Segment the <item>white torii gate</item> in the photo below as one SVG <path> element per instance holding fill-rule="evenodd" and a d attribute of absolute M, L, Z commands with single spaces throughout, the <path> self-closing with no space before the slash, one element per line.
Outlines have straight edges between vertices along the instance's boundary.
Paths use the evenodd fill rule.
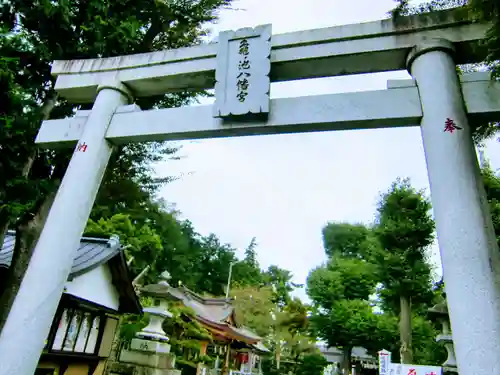
<path fill-rule="evenodd" d="M 500 84 L 492 82 L 483 74 L 464 75 L 460 84 L 454 64 L 481 61 L 472 47 L 483 38 L 488 26 L 457 17 L 453 11 L 403 18 L 397 26 L 390 20 L 297 32 L 271 36 L 270 26 L 222 33 L 218 43 L 168 51 L 101 59 L 54 62 L 52 73 L 57 76 L 56 89 L 61 96 L 73 102 L 95 102 L 91 111 L 79 111 L 74 118 L 44 121 L 36 141 L 42 147 L 76 147 L 69 165 L 0 338 L 0 375 L 32 375 L 35 369 L 69 273 L 73 258 L 114 145 L 132 142 L 354 129 L 367 129 L 400 126 L 421 126 L 458 364 L 460 373 L 470 375 L 500 374 L 500 258 L 468 122 L 495 120 L 500 116 Z M 415 80 L 389 81 L 387 90 L 281 99 L 268 99 L 270 82 L 320 77 L 399 70 L 408 68 Z M 156 95 L 175 90 L 213 88 L 216 79 L 216 105 L 144 111 L 132 104 L 135 97 Z"/>

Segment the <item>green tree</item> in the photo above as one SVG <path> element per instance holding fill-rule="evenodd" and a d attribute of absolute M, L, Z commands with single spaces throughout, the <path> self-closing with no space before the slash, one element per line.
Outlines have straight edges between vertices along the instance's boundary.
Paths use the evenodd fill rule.
<path fill-rule="evenodd" d="M 373 245 L 375 245 L 371 239 L 373 236 L 371 230 L 362 224 L 354 224 L 338 222 L 329 222 L 323 229 L 323 243 L 326 254 L 328 257 L 333 258 L 337 256 L 352 258 L 365 259 L 369 258 Z"/>
<path fill-rule="evenodd" d="M 304 334 L 308 333 L 309 323 L 308 314 L 310 310 L 310 306 L 304 304 L 300 298 L 295 297 L 288 302 L 283 308 L 277 318 L 277 324 L 284 328 L 288 331 L 293 334 Z"/>
<path fill-rule="evenodd" d="M 486 194 L 488 200 L 494 228 L 497 240 L 500 247 L 500 179 L 495 173 L 492 169 L 489 163 L 485 163 L 481 171 L 484 183 Z"/>
<path fill-rule="evenodd" d="M 357 299 L 362 300 L 368 300 L 370 295 L 375 291 L 376 280 L 375 275 L 375 267 L 370 263 L 361 260 L 337 257 L 329 261 L 326 266 L 318 267 L 309 274 L 307 281 L 307 290 L 309 297 L 322 306 L 327 306 L 341 299 L 353 300 Z"/>
<path fill-rule="evenodd" d="M 269 286 L 273 289 L 275 297 L 275 302 L 281 307 L 285 306 L 291 302 L 291 297 L 290 293 L 298 287 L 301 287 L 301 285 L 296 284 L 291 281 L 293 276 L 291 272 L 274 265 L 271 265 L 262 275 L 264 285 Z"/>
<path fill-rule="evenodd" d="M 104 57 L 171 49 L 199 43 L 206 33 L 205 24 L 216 19 L 218 9 L 230 4 L 231 0 L 205 0 L 194 2 L 176 0 L 167 2 L 136 0 L 108 1 L 97 0 L 85 1 L 70 0 L 65 2 L 14 0 L 0 3 L 0 55 L 2 59 L 1 78 L 5 88 L 1 112 L 3 129 L 0 133 L 0 230 L 2 235 L 9 226 L 17 229 L 17 239 L 13 262 L 9 272 L 9 283 L 0 300 L 0 329 L 4 322 L 30 259 L 31 253 L 67 165 L 71 151 L 46 151 L 37 149 L 33 142 L 41 120 L 69 116 L 77 109 L 90 107 L 73 105 L 57 97 L 54 87 L 55 82 L 50 73 L 50 65 L 53 60 Z M 99 216 L 110 217 L 126 204 L 139 209 L 141 203 L 147 200 L 161 181 L 153 178 L 148 169 L 152 162 L 172 153 L 171 148 L 153 144 L 120 147 L 114 156 L 98 199 Z M 136 101 L 143 108 L 173 106 L 188 102 L 196 93 L 160 96 Z M 121 201 L 111 206 L 111 195 Z"/>
<path fill-rule="evenodd" d="M 197 287 L 201 289 L 205 292 L 215 296 L 221 296 L 225 295 L 229 273 L 230 264 L 236 260 L 235 250 L 228 244 L 221 244 L 218 238 L 213 233 L 207 237 L 202 238 L 202 247 L 203 251 L 201 259 L 192 260 L 199 263 L 200 280 L 198 282 Z"/>
<path fill-rule="evenodd" d="M 161 237 L 148 225 L 133 224 L 129 216 L 122 214 L 117 214 L 106 220 L 102 218 L 96 222 L 89 218 L 85 233 L 88 236 L 99 237 L 115 235 L 119 236 L 121 244 L 125 247 L 126 256 L 130 261 L 132 273 L 137 275 L 148 265 L 152 271 L 148 274 L 160 274 L 162 270 L 161 267 L 157 268 L 157 262 L 162 258 L 164 250 L 162 244 Z"/>
<path fill-rule="evenodd" d="M 171 275 L 173 285 L 182 284 L 196 292 L 214 296 L 224 296 L 231 263 L 246 262 L 237 260 L 235 249 L 228 244 L 222 243 L 214 233 L 204 237 L 197 233 L 189 221 L 180 222 L 176 219 L 175 212 L 169 211 L 161 203 L 149 202 L 142 211 L 124 209 L 125 214 L 117 214 L 108 219 L 102 218 L 96 221 L 90 220 L 87 230 L 96 235 L 107 235 L 116 234 L 121 237 L 123 243 L 130 246 L 128 242 L 132 233 L 139 228 L 152 233 L 159 239 L 159 247 L 155 249 L 144 248 L 137 251 L 135 246 L 127 248 L 127 254 L 131 262 L 133 272 L 137 274 L 148 265 L 149 271 L 142 282 L 148 283 L 156 282 L 158 275 L 166 269 Z M 254 285 L 255 274 L 261 278 L 261 271 L 257 265 L 252 270 L 253 274 L 237 274 L 233 279 L 235 285 Z M 102 233 L 95 229 L 96 224 L 100 225 Z"/>
<path fill-rule="evenodd" d="M 233 268 L 232 282 L 236 285 L 245 286 L 263 286 L 263 277 L 261 269 L 257 259 L 257 254 L 256 250 L 257 246 L 256 238 L 252 238 L 251 242 L 247 247 L 244 252 L 245 256 L 243 260 L 234 263 Z"/>
<path fill-rule="evenodd" d="M 324 369 L 328 364 L 328 362 L 322 354 L 317 352 L 314 352 L 309 354 L 304 355 L 301 362 L 295 372 L 296 375 L 322 375 Z"/>
<path fill-rule="evenodd" d="M 172 278 L 171 282 L 173 286 L 180 283 L 197 292 L 203 292 L 205 291 L 198 287 L 198 281 L 203 277 L 210 277 L 207 275 L 202 275 L 199 268 L 201 262 L 199 261 L 204 255 L 203 239 L 201 235 L 196 232 L 192 224 L 188 219 L 180 223 L 181 231 L 182 236 L 179 241 L 169 243 L 173 247 L 166 254 L 168 258 L 166 261 L 168 265 L 166 268 L 170 273 Z"/>
<path fill-rule="evenodd" d="M 314 331 L 318 337 L 327 342 L 329 346 L 339 347 L 343 352 L 343 363 L 345 372 L 350 371 L 352 347 L 362 346 L 368 349 L 377 348 L 379 344 L 378 333 L 378 317 L 374 314 L 372 306 L 369 301 L 370 295 L 374 293 L 376 282 L 373 265 L 360 259 L 335 256 L 327 265 L 316 268 L 309 275 L 307 281 L 307 292 L 313 303 L 311 322 Z"/>
<path fill-rule="evenodd" d="M 248 286 L 232 289 L 231 293 L 238 320 L 261 336 L 268 348 L 273 352 L 274 364 L 266 363 L 266 372 L 281 371 L 291 371 L 295 373 L 304 355 L 314 352 L 316 340 L 309 335 L 308 306 L 303 304 L 299 298 L 291 299 L 285 306 L 279 306 L 275 293 L 272 288 L 268 286 L 263 287 Z M 279 365 L 286 362 L 285 367 Z"/>
<path fill-rule="evenodd" d="M 316 349 L 315 345 L 316 339 L 310 335 L 310 327 L 308 315 L 309 311 L 309 306 L 305 305 L 300 299 L 294 298 L 281 308 L 275 315 L 275 325 L 272 338 L 276 357 L 279 360 L 288 363 L 287 369 L 293 373 L 297 373 L 304 360 L 305 356 L 315 353 Z"/>
<path fill-rule="evenodd" d="M 447 354 L 446 351 L 442 345 L 436 342 L 436 338 L 441 332 L 437 324 L 429 320 L 426 315 L 414 315 L 412 322 L 412 339 L 414 351 L 414 357 L 413 359 L 414 363 L 419 363 L 429 365 L 441 366 L 447 358 Z"/>
<path fill-rule="evenodd" d="M 382 248 L 372 259 L 376 262 L 378 281 L 382 283 L 383 287 L 380 294 L 386 308 L 390 310 L 400 317 L 400 339 L 401 343 L 400 354 L 403 363 L 413 363 L 412 336 L 412 310 L 422 305 L 427 306 L 432 299 L 431 282 L 431 268 L 427 260 L 427 255 L 426 251 L 433 241 L 435 225 L 430 215 L 431 203 L 422 191 L 415 190 L 410 184 L 409 180 L 402 180 L 398 179 L 380 199 L 377 211 L 376 233 Z"/>
<path fill-rule="evenodd" d="M 276 305 L 273 301 L 273 292 L 271 288 L 267 287 L 262 287 L 244 286 L 246 287 L 234 288 L 231 291 L 231 297 L 234 299 L 232 303 L 235 308 L 238 319 L 246 326 L 255 331 L 260 337 L 267 338 L 273 332 L 273 328 L 275 324 L 275 317 Z"/>

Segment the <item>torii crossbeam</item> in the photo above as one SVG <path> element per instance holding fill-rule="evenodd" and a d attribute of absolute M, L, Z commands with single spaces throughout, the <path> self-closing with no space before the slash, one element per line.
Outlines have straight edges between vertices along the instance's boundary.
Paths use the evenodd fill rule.
<path fill-rule="evenodd" d="M 482 58 L 474 47 L 484 36 L 489 25 L 479 24 L 448 11 L 402 18 L 397 25 L 391 20 L 305 31 L 271 36 L 271 25 L 222 33 L 217 43 L 169 51 L 102 59 L 54 62 L 52 73 L 57 76 L 56 89 L 60 95 L 73 102 L 95 102 L 91 111 L 79 111 L 74 118 L 44 121 L 36 141 L 42 147 L 76 147 L 70 164 L 49 214 L 18 294 L 0 337 L 0 375 L 32 375 L 35 369 L 66 281 L 77 244 L 83 231 L 114 145 L 133 142 L 352 129 L 362 129 L 401 126 L 421 126 L 456 352 L 460 372 L 469 375 L 500 374 L 500 286 L 500 255 L 496 242 L 470 130 L 469 122 L 495 120 L 500 116 L 500 84 L 492 82 L 483 74 L 464 75 L 461 82 L 456 73 L 456 63 L 480 62 Z M 269 96 L 269 82 L 397 70 L 408 69 L 415 80 L 390 81 L 387 90 L 271 100 Z M 144 111 L 133 104 L 134 98 L 161 94 L 168 91 L 206 89 L 215 87 L 216 105 Z"/>

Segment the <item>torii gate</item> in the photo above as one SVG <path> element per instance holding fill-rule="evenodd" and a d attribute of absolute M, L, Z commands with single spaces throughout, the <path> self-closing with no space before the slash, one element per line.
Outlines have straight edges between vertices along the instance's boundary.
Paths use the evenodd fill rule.
<path fill-rule="evenodd" d="M 472 47 L 483 38 L 488 26 L 460 18 L 453 12 L 447 11 L 403 18 L 397 26 L 390 20 L 297 32 L 271 36 L 271 25 L 222 33 L 217 43 L 175 50 L 101 59 L 53 62 L 52 73 L 57 76 L 56 89 L 61 96 L 73 102 L 95 102 L 91 111 L 79 111 L 73 119 L 44 121 L 36 141 L 42 147 L 76 147 L 72 158 L 34 252 L 33 257 L 0 338 L 0 375 L 32 375 L 35 369 L 69 273 L 73 258 L 114 145 L 119 143 L 351 129 L 368 129 L 399 126 L 421 126 L 456 351 L 460 373 L 470 375 L 500 374 L 500 289 L 498 285 L 500 258 L 468 121 L 498 119 L 500 112 L 500 84 L 492 82 L 483 74 L 463 75 L 461 85 L 454 64 L 482 61 Z M 396 70 L 409 69 L 415 80 L 389 81 L 387 90 L 279 99 L 269 99 L 269 82 Z M 134 98 L 160 94 L 174 90 L 213 88 L 216 78 L 216 105 L 142 111 L 133 104 Z"/>

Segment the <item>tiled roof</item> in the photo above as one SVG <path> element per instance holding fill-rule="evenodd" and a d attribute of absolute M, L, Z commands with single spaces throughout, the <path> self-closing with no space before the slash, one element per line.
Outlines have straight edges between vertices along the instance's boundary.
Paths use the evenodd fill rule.
<path fill-rule="evenodd" d="M 142 309 L 138 297 L 132 285 L 132 279 L 129 270 L 127 266 L 124 252 L 118 237 L 112 236 L 109 238 L 104 238 L 82 237 L 74 259 L 70 275 L 69 280 L 86 273 L 104 264 L 108 264 L 111 273 L 112 283 L 116 288 L 120 296 L 120 305 L 118 311 L 124 313 L 142 314 Z M 15 243 L 15 231 L 8 231 L 5 236 L 3 246 L 0 251 L 0 267 L 10 267 L 12 260 Z"/>
<path fill-rule="evenodd" d="M 165 297 L 181 301 L 186 306 L 191 308 L 197 316 L 214 323 L 224 323 L 233 312 L 233 307 L 226 299 L 220 298 L 216 299 L 212 298 L 204 298 L 183 286 L 175 288 L 166 283 L 160 283 L 158 284 L 153 284 L 142 287 L 141 291 L 149 295 L 161 297 Z"/>
<path fill-rule="evenodd" d="M 159 282 L 161 283 L 148 285 L 141 288 L 143 295 L 161 297 L 181 301 L 186 306 L 192 309 L 198 319 L 208 325 L 217 327 L 222 330 L 229 333 L 238 340 L 252 344 L 258 342 L 263 339 L 248 328 L 235 324 L 236 322 L 227 321 L 233 316 L 234 308 L 230 302 L 230 299 L 222 298 L 208 298 L 200 295 L 183 286 L 175 288 L 164 281 Z M 260 347 L 254 348 L 261 351 L 268 351 L 262 344 Z"/>
<path fill-rule="evenodd" d="M 74 260 L 69 278 L 70 280 L 75 277 L 90 271 L 95 268 L 105 263 L 122 251 L 119 241 L 116 237 L 106 238 L 108 239 L 98 238 L 82 237 L 81 241 Z M 0 266 L 9 267 L 12 261 L 13 254 L 15 243 L 15 231 L 9 231 L 5 234 L 3 245 L 0 251 Z"/>
<path fill-rule="evenodd" d="M 234 309 L 232 305 L 224 298 L 205 298 L 197 294 L 182 285 L 179 289 L 182 292 L 184 304 L 192 308 L 198 316 L 213 322 L 222 323 L 226 321 L 231 315 Z"/>

